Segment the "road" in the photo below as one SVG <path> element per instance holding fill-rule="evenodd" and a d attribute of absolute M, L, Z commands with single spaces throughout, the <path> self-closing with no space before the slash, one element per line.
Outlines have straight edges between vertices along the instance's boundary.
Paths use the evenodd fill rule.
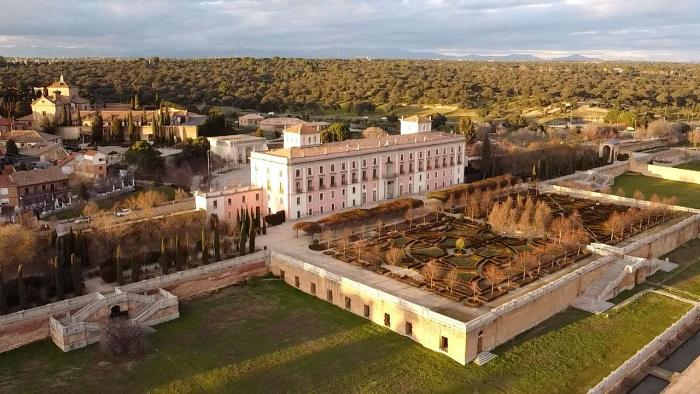
<path fill-rule="evenodd" d="M 133 211 L 130 215 L 122 217 L 113 216 L 113 226 L 138 223 L 151 219 L 159 219 L 164 217 L 188 213 L 195 210 L 194 198 L 179 202 L 173 202 L 168 204 L 153 208 L 152 215 L 150 218 L 144 218 L 143 212 L 139 211 Z M 89 230 L 93 227 L 87 223 L 76 224 L 74 219 L 57 222 L 55 228 L 59 236 L 66 233 L 72 228 L 74 231 L 79 230 Z"/>

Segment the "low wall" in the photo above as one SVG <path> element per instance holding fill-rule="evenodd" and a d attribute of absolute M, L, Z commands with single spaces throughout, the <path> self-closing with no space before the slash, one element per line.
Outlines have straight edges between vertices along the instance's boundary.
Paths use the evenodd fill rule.
<path fill-rule="evenodd" d="M 590 394 L 599 394 L 611 392 L 626 378 L 642 367 L 665 346 L 690 326 L 696 323 L 700 316 L 700 305 L 696 304 L 693 308 L 672 325 L 641 349 L 633 356 L 606 377 L 588 392 Z"/>
<path fill-rule="evenodd" d="M 640 172 L 644 175 L 660 178 L 673 181 L 685 182 L 689 183 L 700 184 L 700 171 L 689 170 L 685 169 L 649 164 L 644 168 L 642 167 Z"/>
<path fill-rule="evenodd" d="M 163 288 L 182 299 L 187 299 L 231 285 L 250 277 L 262 275 L 269 271 L 267 265 L 268 251 L 261 251 L 252 254 L 228 260 L 122 286 L 118 290 L 130 293 L 139 293 L 159 288 Z M 50 334 L 49 317 L 69 313 L 74 313 L 99 299 L 98 293 L 93 293 L 6 315 L 0 317 L 0 353 L 5 352 L 36 341 L 48 338 Z"/>

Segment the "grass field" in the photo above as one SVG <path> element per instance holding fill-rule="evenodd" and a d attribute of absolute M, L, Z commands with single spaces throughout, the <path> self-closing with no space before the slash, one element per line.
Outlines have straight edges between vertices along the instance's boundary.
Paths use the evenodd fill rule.
<path fill-rule="evenodd" d="M 675 168 L 685 169 L 697 171 L 700 171 L 700 160 L 695 160 L 675 166 Z"/>
<path fill-rule="evenodd" d="M 631 197 L 636 190 L 642 191 L 648 200 L 654 193 L 661 197 L 667 197 L 674 196 L 678 197 L 680 205 L 692 208 L 700 208 L 700 185 L 689 183 L 665 180 L 660 178 L 650 177 L 635 173 L 626 173 L 615 178 L 616 180 L 610 190 L 614 193 L 621 187 L 624 191 L 626 196 Z"/>
<path fill-rule="evenodd" d="M 649 278 L 649 282 L 658 283 L 678 289 L 686 293 L 685 296 L 689 293 L 693 295 L 700 301 L 700 238 L 695 238 L 662 257 L 667 257 L 670 261 L 679 265 L 679 267 L 668 273 L 660 271 Z"/>
<path fill-rule="evenodd" d="M 274 280 L 258 279 L 247 285 L 232 287 L 205 299 L 182 305 L 180 319 L 156 327 L 158 331 L 150 336 L 151 348 L 148 355 L 137 359 L 115 359 L 100 354 L 96 346 L 64 354 L 48 340 L 0 355 L 0 392 L 341 392 L 496 392 L 525 393 L 584 392 L 615 368 L 689 309 L 687 304 L 656 294 L 647 294 L 607 316 L 595 316 L 578 310 L 568 309 L 496 350 L 500 357 L 483 367 L 462 366 L 405 338 Z"/>

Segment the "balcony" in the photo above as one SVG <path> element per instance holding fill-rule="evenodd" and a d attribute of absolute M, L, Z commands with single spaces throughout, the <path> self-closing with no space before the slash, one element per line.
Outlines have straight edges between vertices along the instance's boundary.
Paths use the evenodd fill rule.
<path fill-rule="evenodd" d="M 353 183 L 358 183 L 358 179 L 355 177 L 352 178 L 352 183 L 355 184 Z"/>
<path fill-rule="evenodd" d="M 307 192 L 313 191 L 314 189 L 315 188 L 311 185 L 308 185 L 310 186 L 307 186 Z"/>

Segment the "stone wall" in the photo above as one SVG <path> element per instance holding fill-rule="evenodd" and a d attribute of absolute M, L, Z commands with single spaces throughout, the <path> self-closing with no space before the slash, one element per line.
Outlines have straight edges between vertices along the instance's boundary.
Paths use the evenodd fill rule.
<path fill-rule="evenodd" d="M 407 301 L 366 285 L 279 253 L 271 252 L 270 268 L 273 274 L 278 276 L 290 285 L 350 312 L 386 327 L 419 343 L 427 348 L 445 355 L 464 365 L 472 360 L 467 354 L 467 336 L 465 323 L 433 311 L 425 307 Z"/>
<path fill-rule="evenodd" d="M 245 256 L 228 260 L 122 286 L 119 289 L 125 292 L 134 293 L 141 293 L 162 287 L 182 299 L 187 299 L 228 286 L 251 277 L 262 275 L 269 271 L 266 262 L 268 254 L 265 250 Z M 49 317 L 76 313 L 82 308 L 98 300 L 98 293 L 93 293 L 2 316 L 0 316 L 0 353 L 40 340 L 48 338 L 50 334 Z M 129 306 L 124 304 L 125 309 Z"/>
<path fill-rule="evenodd" d="M 665 166 L 639 163 L 639 164 L 634 165 L 629 169 L 642 173 L 643 175 L 660 178 L 673 181 L 685 182 L 689 183 L 700 184 L 700 171 L 697 171 L 684 169 Z"/>

